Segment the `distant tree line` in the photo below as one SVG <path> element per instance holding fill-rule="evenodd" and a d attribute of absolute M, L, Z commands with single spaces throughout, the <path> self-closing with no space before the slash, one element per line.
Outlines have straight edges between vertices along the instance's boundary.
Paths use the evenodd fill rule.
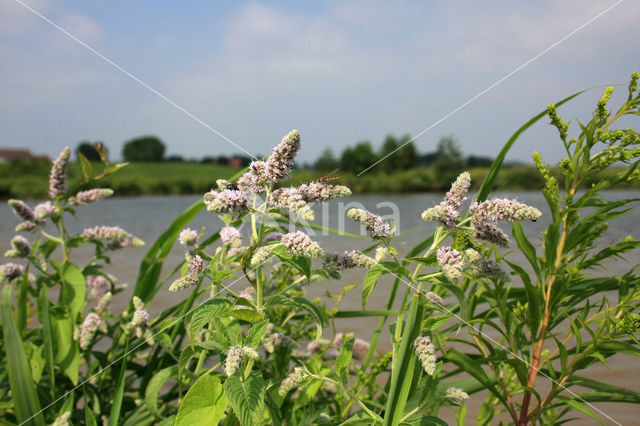
<path fill-rule="evenodd" d="M 447 136 L 440 139 L 434 152 L 420 154 L 410 136 L 396 137 L 390 134 L 376 151 L 370 141 L 361 141 L 352 146 L 346 147 L 338 158 L 328 147 L 315 162 L 304 167 L 329 172 L 335 169 L 358 174 L 371 167 L 371 172 L 388 174 L 421 166 L 432 166 L 442 177 L 456 176 L 464 168 L 490 166 L 494 159 L 488 157 L 472 156 L 464 157 L 457 141 L 453 136 Z M 188 161 L 242 167 L 248 166 L 252 159 L 245 155 L 232 155 L 206 156 L 199 160 L 186 160 L 180 155 L 165 156 L 166 146 L 158 137 L 148 135 L 135 138 L 125 142 L 122 151 L 122 156 L 125 161 L 136 162 L 157 162 L 161 161 L 178 162 Z M 82 154 L 91 161 L 99 161 L 100 157 L 93 144 L 83 140 L 78 145 L 76 151 Z"/>

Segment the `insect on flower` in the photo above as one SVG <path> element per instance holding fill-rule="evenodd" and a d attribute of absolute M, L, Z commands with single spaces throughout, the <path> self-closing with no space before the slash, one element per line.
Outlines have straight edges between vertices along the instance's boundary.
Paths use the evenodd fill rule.
<path fill-rule="evenodd" d="M 322 183 L 326 183 L 333 180 L 339 179 L 339 176 L 335 175 L 332 174 L 335 173 L 339 170 L 337 167 L 336 169 L 326 175 L 321 177 L 317 179 L 317 182 Z"/>
<path fill-rule="evenodd" d="M 226 189 L 233 190 L 239 190 L 239 189 L 235 182 L 231 182 L 227 185 Z"/>

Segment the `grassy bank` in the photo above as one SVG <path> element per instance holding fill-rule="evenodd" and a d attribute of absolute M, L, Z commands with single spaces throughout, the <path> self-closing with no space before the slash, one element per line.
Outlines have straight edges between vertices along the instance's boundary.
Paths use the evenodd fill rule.
<path fill-rule="evenodd" d="M 163 163 L 133 163 L 114 174 L 97 182 L 98 185 L 112 188 L 119 196 L 177 194 L 201 194 L 213 188 L 217 179 L 230 177 L 237 173 L 239 169 L 227 166 L 192 163 Z M 354 193 L 408 193 L 436 191 L 440 192 L 445 190 L 452 177 L 439 175 L 433 168 L 423 167 L 398 172 L 392 175 L 369 172 L 359 176 L 349 173 L 338 172 L 339 178 L 336 182 L 350 187 Z M 47 197 L 47 180 L 50 167 L 49 162 L 11 163 L 0 164 L 0 197 L 25 199 Z M 537 190 L 543 187 L 543 179 L 533 167 L 521 166 L 502 169 L 496 182 L 496 189 L 529 190 Z M 308 170 L 302 170 L 293 173 L 291 178 L 283 185 L 294 185 L 315 180 L 327 172 Z M 81 173 L 79 163 L 72 163 L 69 167 L 69 179 L 71 188 L 79 187 Z M 470 170 L 473 182 L 482 182 L 488 172 L 488 168 L 475 168 Z M 93 164 L 97 173 L 101 170 L 102 164 Z M 611 175 L 617 172 L 616 168 L 606 171 Z M 457 172 L 453 171 L 454 178 Z"/>

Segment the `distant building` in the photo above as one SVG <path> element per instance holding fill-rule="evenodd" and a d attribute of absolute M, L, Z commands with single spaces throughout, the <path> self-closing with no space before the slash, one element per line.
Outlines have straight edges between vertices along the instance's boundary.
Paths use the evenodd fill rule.
<path fill-rule="evenodd" d="M 239 168 L 242 167 L 243 159 L 237 156 L 233 156 L 229 161 L 229 165 L 233 167 Z"/>
<path fill-rule="evenodd" d="M 0 149 L 0 164 L 8 161 L 17 160 L 29 161 L 38 160 L 48 159 L 48 156 L 38 156 L 31 154 L 30 150 L 24 149 Z"/>

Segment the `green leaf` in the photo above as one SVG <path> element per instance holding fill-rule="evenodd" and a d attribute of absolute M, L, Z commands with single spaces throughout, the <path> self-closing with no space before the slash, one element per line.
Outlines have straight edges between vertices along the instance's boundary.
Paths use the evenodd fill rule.
<path fill-rule="evenodd" d="M 179 408 L 178 413 L 176 417 L 175 426 L 190 425 L 217 425 L 220 421 L 226 409 L 228 402 L 227 398 L 223 390 L 223 386 L 218 378 L 209 374 L 204 374 L 191 386 Z"/>
<path fill-rule="evenodd" d="M 169 227 L 155 242 L 141 263 L 135 288 L 134 295 L 138 296 L 145 303 L 150 301 L 159 288 L 155 288 L 161 272 L 163 261 L 169 253 L 182 229 L 205 207 L 202 198 L 187 209 L 175 219 Z"/>
<path fill-rule="evenodd" d="M 43 353 L 45 361 L 45 364 L 49 378 L 52 395 L 56 387 L 55 381 L 53 335 L 52 331 L 49 307 L 50 303 L 48 296 L 48 288 L 45 284 L 40 291 L 38 305 L 38 310 L 39 318 L 41 325 L 44 351 Z"/>
<path fill-rule="evenodd" d="M 257 323 L 263 319 L 262 315 L 254 310 L 250 309 L 235 309 L 228 312 L 228 315 L 235 318 L 252 323 Z"/>
<path fill-rule="evenodd" d="M 536 274 L 539 280 L 541 279 L 541 272 L 539 268 L 535 247 L 531 243 L 526 236 L 523 229 L 521 222 L 512 222 L 512 235 L 516 241 L 519 248 L 529 262 Z"/>
<path fill-rule="evenodd" d="M 478 381 L 501 401 L 505 407 L 509 407 L 507 401 L 501 391 L 498 390 L 495 385 L 495 380 L 490 380 L 485 371 L 481 368 L 479 364 L 466 355 L 452 348 L 450 348 L 447 352 L 446 358 L 455 364 Z"/>
<path fill-rule="evenodd" d="M 36 425 L 44 425 L 44 420 L 41 412 L 41 407 L 29 367 L 29 362 L 25 353 L 23 343 L 12 314 L 13 310 L 11 297 L 12 287 L 7 284 L 2 290 L 1 310 L 4 344 L 4 348 L 6 352 L 6 368 L 8 372 L 10 389 L 17 419 L 20 424 L 26 423 Z"/>
<path fill-rule="evenodd" d="M 301 273 L 308 279 L 310 278 L 311 274 L 311 259 L 304 256 L 297 256 L 283 255 L 275 254 L 283 263 L 293 267 Z"/>
<path fill-rule="evenodd" d="M 494 161 L 479 190 L 476 197 L 476 201 L 481 202 L 486 200 L 492 188 L 508 152 L 520 136 L 525 131 L 539 120 L 547 116 L 547 111 L 546 109 L 533 117 L 518 129 L 508 140 Z M 569 96 L 554 104 L 558 107 L 585 92 L 584 91 L 580 91 Z"/>
<path fill-rule="evenodd" d="M 127 340 L 125 345 L 124 354 L 121 358 L 121 367 L 116 385 L 109 417 L 109 426 L 115 426 L 118 424 L 124 393 L 126 377 L 127 355 L 129 348 L 129 340 Z"/>
<path fill-rule="evenodd" d="M 232 305 L 227 299 L 213 299 L 204 303 L 195 310 L 191 316 L 189 327 L 189 333 L 191 344 L 193 345 L 196 339 L 197 334 L 211 321 L 215 318 L 224 315 L 227 311 L 231 309 Z"/>
<path fill-rule="evenodd" d="M 53 339 L 54 355 L 54 362 L 61 367 L 65 373 L 71 380 L 74 385 L 78 383 L 79 373 L 80 354 L 77 343 L 73 339 L 73 329 L 74 323 L 68 311 L 57 309 L 56 311 L 52 311 L 50 316 Z"/>
<path fill-rule="evenodd" d="M 265 320 L 256 324 L 248 331 L 247 336 L 245 341 L 245 345 L 255 348 L 260 344 L 265 334 L 269 321 Z"/>
<path fill-rule="evenodd" d="M 74 264 L 68 263 L 63 266 L 63 273 L 64 289 L 63 300 L 65 304 L 69 309 L 71 313 L 71 319 L 75 321 L 85 302 L 86 292 L 86 281 L 84 276 L 80 270 Z"/>
<path fill-rule="evenodd" d="M 603 424 L 602 420 L 601 420 L 597 414 L 589 408 L 581 401 L 577 401 L 569 397 L 565 397 L 564 395 L 558 395 L 556 398 L 560 399 L 566 404 L 575 409 L 589 416 L 598 422 L 598 423 Z"/>
<path fill-rule="evenodd" d="M 228 378 L 224 384 L 224 389 L 236 415 L 243 426 L 264 425 L 264 400 L 265 390 L 263 378 L 260 373 L 256 371 L 251 373 L 243 382 L 237 374 Z"/>
<path fill-rule="evenodd" d="M 85 386 L 82 386 L 83 390 L 84 407 L 85 421 L 85 426 L 97 426 L 97 421 L 95 415 L 91 409 L 90 410 L 89 403 L 90 399 Z"/>
<path fill-rule="evenodd" d="M 79 151 L 77 151 L 77 155 L 80 161 L 81 165 L 82 178 L 81 183 L 85 183 L 93 178 L 93 168 L 91 162 Z"/>
<path fill-rule="evenodd" d="M 369 298 L 372 292 L 382 275 L 390 273 L 397 278 L 402 276 L 406 277 L 410 274 L 408 270 L 405 266 L 392 262 L 383 262 L 375 265 L 368 271 L 365 277 L 362 288 L 362 300 L 363 310 L 365 309 Z"/>
<path fill-rule="evenodd" d="M 385 408 L 385 412 L 384 425 L 396 425 L 402 417 L 412 384 L 416 357 L 412 349 L 413 343 L 419 334 L 423 312 L 422 302 L 419 296 L 413 296 L 410 303 L 409 312 L 405 326 L 403 330 L 402 338 L 398 352 L 398 357 L 393 361 L 392 375 L 388 397 Z"/>
<path fill-rule="evenodd" d="M 158 409 L 158 399 L 159 393 L 162 387 L 167 380 L 176 375 L 177 371 L 177 366 L 172 366 L 163 369 L 156 373 L 149 382 L 145 391 L 145 404 L 148 410 L 157 418 L 161 418 L 161 414 Z"/>
<path fill-rule="evenodd" d="M 549 272 L 553 269 L 556 260 L 556 256 L 559 237 L 559 233 L 560 223 L 551 223 L 548 227 L 546 232 L 545 243 L 545 249 L 546 267 Z"/>
<path fill-rule="evenodd" d="M 352 358 L 353 350 L 354 339 L 350 339 L 345 342 L 343 340 L 339 355 L 336 359 L 334 368 L 337 375 L 345 381 L 347 376 L 348 368 L 351 363 Z"/>

